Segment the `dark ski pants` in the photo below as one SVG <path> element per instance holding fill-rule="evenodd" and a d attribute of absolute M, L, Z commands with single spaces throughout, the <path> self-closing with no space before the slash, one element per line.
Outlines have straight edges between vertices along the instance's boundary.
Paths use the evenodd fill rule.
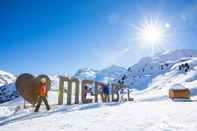
<path fill-rule="evenodd" d="M 35 108 L 34 112 L 38 112 L 41 104 L 42 102 L 43 101 L 45 105 L 47 110 L 51 109 L 50 108 L 50 107 L 46 98 L 46 96 L 39 96 L 36 107 Z"/>

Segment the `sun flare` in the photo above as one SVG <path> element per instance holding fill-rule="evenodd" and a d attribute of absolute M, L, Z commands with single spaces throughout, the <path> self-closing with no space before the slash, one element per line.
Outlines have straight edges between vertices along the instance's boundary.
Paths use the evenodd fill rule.
<path fill-rule="evenodd" d="M 153 44 L 156 45 L 163 44 L 167 39 L 169 32 L 168 33 L 170 26 L 168 22 L 167 24 L 162 22 L 158 19 L 145 19 L 145 20 L 141 22 L 143 23 L 139 23 L 139 25 L 133 25 L 131 26 L 135 28 L 131 28 L 135 30 L 132 31 L 136 32 L 136 34 L 135 38 L 131 38 L 139 41 L 141 42 L 139 43 L 143 43 L 145 45 Z"/>
<path fill-rule="evenodd" d="M 142 49 L 150 49 L 151 47 L 152 55 L 154 55 L 154 53 L 164 49 L 165 47 L 165 46 L 169 40 L 170 36 L 170 33 L 171 27 L 170 23 L 166 21 L 162 21 L 162 18 L 158 17 L 152 18 L 154 17 L 147 18 L 149 17 L 144 17 L 144 19 L 142 20 L 136 25 L 131 24 L 132 30 L 131 29 L 132 35 L 130 38 L 131 40 L 135 40 L 138 43 L 139 47 L 142 47 Z"/>
<path fill-rule="evenodd" d="M 143 39 L 148 42 L 153 43 L 160 42 L 163 36 L 163 34 L 162 29 L 158 26 L 154 25 L 150 25 L 148 26 L 143 28 L 142 32 L 140 32 L 142 36 Z"/>

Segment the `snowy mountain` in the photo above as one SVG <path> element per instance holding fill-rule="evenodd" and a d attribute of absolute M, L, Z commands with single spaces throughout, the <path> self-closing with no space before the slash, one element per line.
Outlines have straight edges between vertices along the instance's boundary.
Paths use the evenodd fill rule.
<path fill-rule="evenodd" d="M 0 86 L 7 84 L 9 84 L 13 82 L 14 80 L 15 82 L 16 77 L 10 73 L 3 71 L 0 70 Z"/>
<path fill-rule="evenodd" d="M 0 71 L 0 103 L 11 100 L 17 97 L 18 96 L 16 90 L 14 83 L 14 82 L 16 78 L 15 76 L 9 73 L 2 71 Z"/>
<path fill-rule="evenodd" d="M 79 72 L 78 70 L 74 76 L 75 77 L 82 80 L 86 79 L 91 80 L 95 80 L 96 76 L 96 75 L 98 71 L 97 71 L 93 69 L 87 68 L 82 68 L 84 69 L 80 69 Z"/>
<path fill-rule="evenodd" d="M 114 65 L 111 66 L 106 68 L 99 71 L 93 69 L 85 68 L 79 70 L 79 71 L 73 76 L 82 80 L 86 79 L 91 80 L 95 80 L 103 82 L 110 82 L 116 79 L 119 79 L 122 75 L 123 74 L 126 72 L 126 69 L 122 67 Z"/>
<path fill-rule="evenodd" d="M 191 89 L 193 95 L 197 95 L 197 91 L 196 93 L 197 88 L 195 84 L 197 83 L 197 76 L 196 78 L 197 72 L 197 51 L 195 50 L 190 50 L 184 49 L 186 50 L 178 50 L 167 52 L 168 53 L 159 54 L 153 57 L 147 57 L 143 58 L 137 63 L 130 67 L 129 68 L 127 72 L 125 74 L 125 78 L 122 78 L 125 84 L 126 84 L 131 88 L 132 88 L 139 91 L 135 94 L 139 94 L 144 93 L 143 97 L 155 97 L 155 99 L 163 98 L 167 98 L 168 90 L 177 84 L 181 84 L 185 86 L 186 87 Z M 187 64 L 189 66 L 189 70 L 187 66 Z"/>
<path fill-rule="evenodd" d="M 115 80 L 120 80 L 118 79 L 123 78 L 124 83 L 126 84 L 131 88 L 135 90 L 134 94 L 138 97 L 155 97 L 156 93 L 158 97 L 167 98 L 167 93 L 169 88 L 176 84 L 182 84 L 187 87 L 191 88 L 192 92 L 192 95 L 196 95 L 197 90 L 194 83 L 197 83 L 197 76 L 196 72 L 197 68 L 197 50 L 192 50 L 186 49 L 184 50 L 179 50 L 171 51 L 160 53 L 152 57 L 147 57 L 143 58 L 137 63 L 130 67 L 129 67 L 128 71 L 121 67 L 114 65 L 99 71 L 93 69 L 87 68 L 80 69 L 74 76 L 75 77 L 81 79 L 81 80 L 85 79 L 94 80 L 105 82 L 111 82 Z M 2 71 L 0 71 L 0 102 L 7 101 L 16 98 L 16 90 L 14 86 L 15 76 L 9 73 Z M 52 91 L 57 91 L 58 87 L 58 82 L 59 80 L 58 75 L 48 75 L 52 81 Z M 185 68 L 179 69 L 181 64 L 189 64 L 190 68 L 186 73 Z"/>
<path fill-rule="evenodd" d="M 97 73 L 96 78 L 97 81 L 108 82 L 113 82 L 115 80 L 120 79 L 120 78 L 126 71 L 126 69 L 122 67 L 114 65 L 111 66 L 107 68 L 103 69 Z"/>

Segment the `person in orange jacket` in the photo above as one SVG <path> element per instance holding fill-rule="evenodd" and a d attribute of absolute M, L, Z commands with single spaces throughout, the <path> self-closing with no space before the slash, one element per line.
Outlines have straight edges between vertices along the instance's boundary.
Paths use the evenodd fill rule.
<path fill-rule="evenodd" d="M 49 105 L 46 96 L 47 98 L 47 92 L 46 79 L 44 78 L 42 78 L 40 82 L 40 85 L 38 94 L 38 98 L 36 107 L 34 111 L 34 112 L 38 112 L 41 104 L 43 100 L 44 104 L 45 103 L 47 111 L 48 110 L 50 110 L 50 106 Z"/>

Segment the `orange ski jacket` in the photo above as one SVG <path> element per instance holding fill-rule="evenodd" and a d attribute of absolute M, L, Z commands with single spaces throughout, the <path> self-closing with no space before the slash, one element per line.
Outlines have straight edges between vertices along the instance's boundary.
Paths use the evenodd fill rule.
<path fill-rule="evenodd" d="M 47 88 L 46 84 L 42 84 L 41 82 L 39 90 L 39 96 L 47 96 Z"/>

